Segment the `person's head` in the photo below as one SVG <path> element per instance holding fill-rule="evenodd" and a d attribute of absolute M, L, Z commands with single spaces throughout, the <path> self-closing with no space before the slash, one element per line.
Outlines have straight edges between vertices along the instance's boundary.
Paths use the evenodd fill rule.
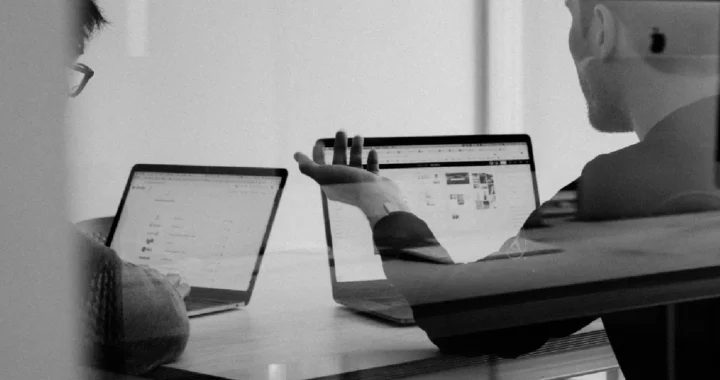
<path fill-rule="evenodd" d="M 95 1 L 96 0 L 70 0 L 75 8 L 76 25 L 73 31 L 73 46 L 76 58 L 84 53 L 87 42 L 91 39 L 95 32 L 107 23 L 107 21 Z"/>
<path fill-rule="evenodd" d="M 80 94 L 94 73 L 90 68 L 85 65 L 76 62 L 79 57 L 84 53 L 86 45 L 96 31 L 108 23 L 95 1 L 96 0 L 69 0 L 72 7 L 74 24 L 71 30 L 71 41 L 70 46 L 72 50 L 68 56 L 71 62 L 66 63 L 70 69 L 69 74 L 70 96 L 74 97 Z"/>
<path fill-rule="evenodd" d="M 717 76 L 717 61 L 715 56 L 707 57 L 717 53 L 718 29 L 719 18 L 717 12 L 707 12 L 714 9 L 712 3 L 695 3 L 657 0 L 652 2 L 631 0 L 567 0 L 566 4 L 572 15 L 572 24 L 569 34 L 569 48 L 576 66 L 581 87 L 587 101 L 590 123 L 597 130 L 603 132 L 632 132 L 635 128 L 638 107 L 652 108 L 652 103 L 668 97 L 667 88 L 676 85 L 692 88 L 689 84 L 701 83 L 703 79 Z M 678 39 L 685 39 L 679 44 Z"/>

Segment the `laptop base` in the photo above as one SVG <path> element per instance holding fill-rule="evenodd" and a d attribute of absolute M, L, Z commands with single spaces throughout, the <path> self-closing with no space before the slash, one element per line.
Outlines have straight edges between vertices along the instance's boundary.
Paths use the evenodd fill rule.
<path fill-rule="evenodd" d="M 364 315 L 371 316 L 384 322 L 391 322 L 394 324 L 404 326 L 410 326 L 415 325 L 415 323 L 412 312 L 409 306 L 399 306 L 395 307 L 368 299 L 339 300 L 335 299 L 337 303 Z"/>
<path fill-rule="evenodd" d="M 191 318 L 227 311 L 234 310 L 246 304 L 244 302 L 234 303 L 224 303 L 216 302 L 213 304 L 209 304 L 207 300 L 191 300 L 186 300 L 187 315 Z M 197 301 L 198 303 L 192 304 Z"/>

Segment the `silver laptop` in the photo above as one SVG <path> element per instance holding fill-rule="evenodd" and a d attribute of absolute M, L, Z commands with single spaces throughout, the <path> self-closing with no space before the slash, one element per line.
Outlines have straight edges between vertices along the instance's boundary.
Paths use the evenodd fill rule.
<path fill-rule="evenodd" d="M 190 317 L 238 308 L 249 303 L 287 177 L 286 169 L 163 165 L 138 164 L 133 167 L 128 180 L 116 215 L 105 244 L 114 249 L 123 260 L 157 269 L 162 274 L 177 273 L 192 287 L 185 301 Z"/>
<path fill-rule="evenodd" d="M 522 250 L 514 255 L 493 254 L 523 226 L 529 214 L 539 206 L 539 201 L 531 143 L 529 135 L 469 135 L 465 136 L 448 136 L 364 138 L 363 164 L 365 165 L 369 151 L 374 148 L 378 153 L 381 175 L 390 178 L 400 187 L 412 212 L 425 221 L 456 263 L 464 263 L 482 260 L 500 260 L 517 257 L 559 252 L 558 248 L 524 240 Z M 358 311 L 400 324 L 414 324 L 412 312 L 404 299 L 385 277 L 380 256 L 373 254 L 375 249 L 370 228 L 366 219 L 359 209 L 329 200 L 322 195 L 333 295 L 336 302 Z M 326 162 L 332 162 L 334 138 L 318 140 L 324 145 Z"/>

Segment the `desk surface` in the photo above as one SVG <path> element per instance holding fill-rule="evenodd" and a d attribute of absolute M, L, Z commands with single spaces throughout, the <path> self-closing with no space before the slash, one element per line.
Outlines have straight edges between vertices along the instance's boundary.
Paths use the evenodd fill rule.
<path fill-rule="evenodd" d="M 477 288 L 472 292 L 489 301 L 468 312 L 489 329 L 628 308 L 675 302 L 704 297 L 720 295 L 720 270 L 701 271 L 705 268 L 720 265 L 717 249 L 720 245 L 720 212 L 600 223 L 567 223 L 552 228 L 531 230 L 528 237 L 558 245 L 566 250 L 561 254 L 529 257 L 517 260 L 499 260 L 483 263 Z M 356 314 L 333 303 L 326 253 L 316 251 L 266 252 L 251 303 L 240 310 L 192 319 L 191 338 L 182 359 L 168 367 L 235 379 L 299 379 L 314 378 L 410 362 L 444 360 L 422 331 L 415 327 L 397 327 Z M 614 361 L 606 346 L 593 354 L 607 365 Z M 689 276 L 673 275 L 688 270 L 701 270 Z M 660 283 L 652 278 L 658 273 L 662 275 Z M 622 279 L 619 283 L 610 284 L 606 281 Z M 522 301 L 527 296 L 532 302 Z"/>
<path fill-rule="evenodd" d="M 191 339 L 181 359 L 167 367 L 232 379 L 257 379 L 280 380 L 321 378 L 413 362 L 413 365 L 377 372 L 372 377 L 367 374 L 344 375 L 342 379 L 383 379 L 432 373 L 439 370 L 448 370 L 483 365 L 489 358 L 460 358 L 440 355 L 423 331 L 416 327 L 400 327 L 366 317 L 334 303 L 332 298 L 326 252 L 270 252 L 266 255 L 251 302 L 246 307 L 234 311 L 191 319 Z M 579 340 L 574 343 L 588 346 L 587 354 L 569 353 L 563 360 L 572 362 L 575 367 L 582 361 L 582 368 L 607 368 L 617 365 L 603 334 L 587 336 L 578 333 Z M 173 378 L 174 373 L 162 373 L 155 378 Z M 597 330 L 602 327 L 595 324 L 585 331 Z M 553 361 L 552 366 L 556 371 L 559 366 Z M 527 365 L 538 366 L 536 362 Z"/>
<path fill-rule="evenodd" d="M 327 257 L 323 252 L 269 252 L 264 259 L 251 301 L 246 307 L 230 312 L 191 319 L 191 340 L 182 359 L 170 367 L 194 370 L 200 368 L 217 368 L 212 374 L 232 378 L 268 378 L 268 372 L 286 373 L 288 378 L 295 378 L 293 374 L 304 374 L 313 377 L 342 373 L 370 367 L 376 367 L 437 356 L 437 350 L 419 328 L 396 327 L 358 315 L 334 303 L 332 298 Z M 278 379 L 286 378 L 278 375 Z"/>

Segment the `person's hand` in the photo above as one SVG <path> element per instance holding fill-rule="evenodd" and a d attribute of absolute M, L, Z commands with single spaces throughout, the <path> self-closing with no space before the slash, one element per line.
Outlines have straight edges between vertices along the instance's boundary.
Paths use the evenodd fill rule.
<path fill-rule="evenodd" d="M 404 201 L 400 190 L 395 183 L 388 179 L 379 175 L 379 164 L 376 150 L 369 152 L 366 171 L 362 167 L 363 140 L 361 136 L 355 136 L 352 143 L 349 166 L 347 162 L 347 137 L 344 131 L 339 131 L 336 135 L 334 146 L 333 165 L 325 165 L 323 146 L 319 144 L 313 148 L 313 160 L 299 152 L 294 156 L 299 165 L 300 171 L 317 182 L 329 200 L 336 201 L 360 208 L 368 219 L 372 228 L 379 219 L 386 215 L 385 204 L 390 204 L 396 209 L 403 211 L 410 211 Z"/>
<path fill-rule="evenodd" d="M 171 285 L 173 289 L 177 291 L 180 296 L 184 299 L 189 295 L 191 289 L 190 285 L 183 281 L 180 275 L 175 273 L 171 273 L 164 275 L 162 274 L 156 269 L 146 265 L 142 265 L 141 267 L 144 267 L 147 273 L 156 278 L 162 280 L 164 280 Z"/>
<path fill-rule="evenodd" d="M 190 285 L 184 282 L 179 274 L 172 273 L 165 275 L 165 278 L 181 296 L 184 300 L 190 293 L 191 288 Z"/>

